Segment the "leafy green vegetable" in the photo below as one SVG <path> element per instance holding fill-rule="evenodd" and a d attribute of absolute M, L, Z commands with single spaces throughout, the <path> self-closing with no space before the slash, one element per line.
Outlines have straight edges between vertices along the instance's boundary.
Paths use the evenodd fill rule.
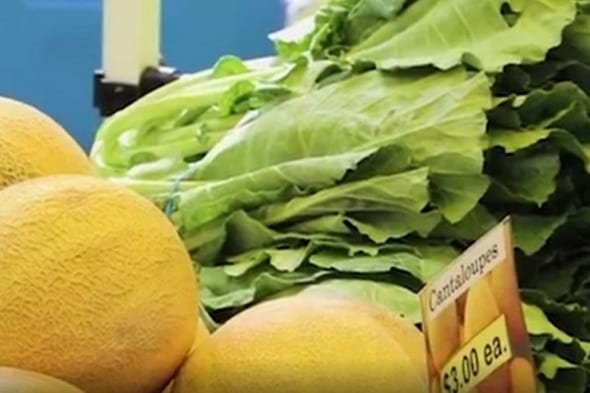
<path fill-rule="evenodd" d="M 549 353 L 539 355 L 541 357 L 539 371 L 542 376 L 546 391 L 565 392 L 583 392 L 588 383 L 587 371 L 581 367 L 565 360 L 554 354 Z"/>
<path fill-rule="evenodd" d="M 416 293 L 462 251 L 506 216 L 512 216 L 518 273 L 527 324 L 538 365 L 539 383 L 545 393 L 590 391 L 590 58 L 590 0 L 329 0 L 317 14 L 272 36 L 278 57 L 249 61 L 226 55 L 211 69 L 188 76 L 153 92 L 103 123 L 91 155 L 102 176 L 142 193 L 170 217 L 194 259 L 202 290 L 203 313 L 214 328 L 245 308 L 276 297 L 316 294 L 347 296 L 377 302 L 419 324 L 420 309 Z"/>
<path fill-rule="evenodd" d="M 477 205 L 465 216 L 458 222 L 453 225 L 447 221 L 442 222 L 435 230 L 433 234 L 436 237 L 448 238 L 463 241 L 473 242 L 477 240 L 483 235 L 500 222 L 482 205 Z"/>
<path fill-rule="evenodd" d="M 550 151 L 544 152 L 532 152 L 526 151 L 516 153 L 510 156 L 502 154 L 496 155 L 490 155 L 488 162 L 488 172 L 495 181 L 490 197 L 496 202 L 511 203 L 532 203 L 540 206 L 547 202 L 556 190 L 557 184 L 556 179 L 560 169 L 559 153 Z"/>
<path fill-rule="evenodd" d="M 530 256 L 540 250 L 547 242 L 557 229 L 563 225 L 567 219 L 567 215 L 555 216 L 541 215 L 513 215 L 514 233 L 514 239 L 516 246 Z"/>
<path fill-rule="evenodd" d="M 482 153 L 486 120 L 483 111 L 491 106 L 488 80 L 482 73 L 471 77 L 463 70 L 455 70 L 444 73 L 433 73 L 420 70 L 394 74 L 368 72 L 325 87 L 306 95 L 287 101 L 265 113 L 247 126 L 237 130 L 214 147 L 204 159 L 199 162 L 191 179 L 197 180 L 213 180 L 236 176 L 279 164 L 305 158 L 322 157 L 398 145 L 408 148 L 411 159 L 417 163 L 429 164 L 434 172 L 450 173 L 478 173 L 483 163 Z M 258 146 L 266 146 L 255 155 L 250 153 Z M 280 145 L 269 145 L 270 140 L 280 141 Z M 431 140 L 438 140 L 434 146 Z"/>
<path fill-rule="evenodd" d="M 309 259 L 309 263 L 317 267 L 324 269 L 332 269 L 340 272 L 351 273 L 380 273 L 389 272 L 395 270 L 405 271 L 423 282 L 426 282 L 431 279 L 443 269 L 450 261 L 424 258 L 420 255 L 416 255 L 407 251 L 386 251 L 374 256 L 369 255 L 355 256 L 350 256 L 342 251 L 332 250 L 326 250 L 313 254 Z"/>
<path fill-rule="evenodd" d="M 460 221 L 475 208 L 478 202 L 486 192 L 490 183 L 488 177 L 480 174 L 434 174 L 432 177 L 433 186 L 431 193 L 432 203 L 442 212 L 446 219 L 453 223 Z"/>
<path fill-rule="evenodd" d="M 573 338 L 568 335 L 557 328 L 549 321 L 541 309 L 537 307 L 524 304 L 523 306 L 529 333 L 534 336 L 548 336 L 549 339 L 560 341 L 561 343 L 568 344 L 573 342 Z"/>
<path fill-rule="evenodd" d="M 347 171 L 354 169 L 361 160 L 373 153 L 369 150 L 342 154 L 337 156 L 325 157 L 315 157 L 282 163 L 224 180 L 207 182 L 200 186 L 181 194 L 178 204 L 178 212 L 174 217 L 175 221 L 185 229 L 190 230 L 237 209 L 256 207 L 266 203 L 298 195 L 305 191 L 312 191 L 333 185 L 343 178 Z"/>
<path fill-rule="evenodd" d="M 286 203 L 267 205 L 254 212 L 254 217 L 267 225 L 274 225 L 295 220 L 295 219 L 341 212 L 359 213 L 408 211 L 412 213 L 419 213 L 425 208 L 428 202 L 428 168 L 423 168 L 401 174 L 372 178 L 367 180 L 344 184 L 324 190 L 309 196 L 295 198 Z"/>
<path fill-rule="evenodd" d="M 418 0 L 401 17 L 392 19 L 369 38 L 353 48 L 350 56 L 354 59 L 374 61 L 380 68 L 404 68 L 428 65 L 432 64 L 441 69 L 448 69 L 462 63 L 490 72 L 500 72 L 506 64 L 527 64 L 544 60 L 547 49 L 557 46 L 560 42 L 562 30 L 574 20 L 576 9 L 574 0 L 546 0 L 512 1 L 484 0 L 476 2 L 469 0 L 457 0 L 441 2 L 433 0 Z M 506 8 L 510 8 L 508 13 L 502 13 Z"/>
<path fill-rule="evenodd" d="M 264 266 L 258 268 L 247 270 L 238 276 L 226 274 L 225 267 L 202 268 L 200 272 L 201 279 L 207 283 L 202 292 L 204 306 L 217 310 L 245 306 L 268 295 L 288 289 L 301 284 L 314 282 L 329 273 L 320 270 L 308 269 L 295 272 L 280 272 Z M 231 287 L 231 291 L 226 290 Z"/>
<path fill-rule="evenodd" d="M 577 3 L 573 0 L 533 0 L 525 2 L 514 0 L 509 1 L 489 0 L 474 2 L 470 0 L 456 0 L 441 2 L 434 0 L 415 0 L 400 14 L 402 1 L 379 2 L 387 3 L 389 7 L 370 7 L 377 2 L 358 1 L 334 1 L 317 15 L 315 23 L 307 23 L 307 28 L 289 29 L 273 36 L 279 43 L 279 53 L 284 55 L 283 47 L 298 48 L 288 52 L 290 59 L 307 54 L 320 58 L 341 53 L 338 48 L 343 46 L 345 55 L 352 60 L 371 61 L 382 69 L 405 68 L 433 65 L 441 69 L 449 69 L 460 64 L 466 64 L 490 72 L 499 72 L 508 64 L 529 64 L 544 61 L 547 50 L 560 44 L 563 30 L 575 20 Z M 373 23 L 359 23 L 358 10 L 361 4 L 370 11 L 368 20 Z M 575 38 L 578 31 L 586 31 L 584 21 L 580 18 L 570 34 Z M 346 31 L 358 25 L 353 35 Z M 572 46 L 576 49 L 578 40 L 572 39 Z"/>

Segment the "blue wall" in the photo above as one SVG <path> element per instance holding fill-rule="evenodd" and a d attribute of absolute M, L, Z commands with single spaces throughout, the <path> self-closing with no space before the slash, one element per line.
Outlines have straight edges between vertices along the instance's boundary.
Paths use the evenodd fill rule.
<path fill-rule="evenodd" d="M 92 73 L 100 64 L 101 0 L 3 0 L 0 9 L 0 95 L 16 98 L 35 105 L 56 119 L 87 149 L 91 146 L 94 133 L 100 121 L 96 111 L 92 106 Z M 163 0 L 163 54 L 167 63 L 184 71 L 194 71 L 210 66 L 219 56 L 230 53 L 245 57 L 265 56 L 273 51 L 266 37 L 268 33 L 280 28 L 283 22 L 281 0 L 221 0 L 213 1 L 191 0 Z"/>

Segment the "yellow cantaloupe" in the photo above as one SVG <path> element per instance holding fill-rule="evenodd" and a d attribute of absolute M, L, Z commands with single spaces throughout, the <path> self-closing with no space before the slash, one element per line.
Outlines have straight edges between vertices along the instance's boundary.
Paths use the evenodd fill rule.
<path fill-rule="evenodd" d="M 42 374 L 20 369 L 0 367 L 0 393 L 84 393 L 80 390 L 72 385 L 58 379 Z"/>
<path fill-rule="evenodd" d="M 372 304 L 346 299 L 318 295 L 314 296 L 295 296 L 266 302 L 251 308 L 234 317 L 202 343 L 177 376 L 173 393 L 310 393 L 357 393 L 361 392 L 384 393 L 428 393 L 424 361 L 425 355 L 416 355 L 421 334 L 414 326 L 392 315 L 386 310 Z M 424 343 L 419 346 L 424 352 Z"/>
<path fill-rule="evenodd" d="M 382 325 L 384 329 L 395 332 L 396 339 L 400 342 L 403 347 L 404 351 L 424 374 L 424 378 L 427 378 L 428 371 L 427 365 L 425 341 L 422 334 L 415 327 L 406 320 L 390 312 L 385 311 L 382 307 L 364 307 L 363 312 L 373 318 Z"/>
<path fill-rule="evenodd" d="M 179 366 L 179 370 L 195 351 L 210 337 L 210 333 L 208 329 L 202 319 L 200 319 L 197 328 L 192 346 L 183 363 Z M 172 380 L 168 384 L 162 393 L 172 393 L 173 388 L 175 381 L 176 375 L 174 375 Z"/>
<path fill-rule="evenodd" d="M 75 141 L 61 126 L 48 116 L 32 106 L 16 100 L 0 97 L 0 189 L 12 184 L 31 178 L 57 174 L 68 174 L 91 175 L 95 173 L 92 164 L 82 149 Z"/>
<path fill-rule="evenodd" d="M 465 343 L 469 341 L 493 322 L 501 315 L 493 293 L 487 280 L 481 280 L 469 289 L 465 307 L 464 338 L 463 342 Z"/>
<path fill-rule="evenodd" d="M 191 349 L 189 355 L 196 350 L 199 346 L 206 338 L 210 336 L 210 333 L 203 320 L 199 319 L 195 334 L 195 335 Z"/>
<path fill-rule="evenodd" d="M 463 342 L 466 343 L 476 336 L 498 318 L 501 314 L 497 303 L 489 284 L 489 280 L 483 279 L 478 282 L 469 289 L 465 306 L 465 317 L 463 336 Z M 478 393 L 511 392 L 510 387 L 511 383 L 509 365 L 506 363 L 498 368 L 497 370 L 477 387 Z"/>
<path fill-rule="evenodd" d="M 448 306 L 438 315 L 426 325 L 426 333 L 428 337 L 433 364 L 437 371 L 440 371 L 451 358 L 454 353 L 460 348 L 460 344 L 461 327 L 457 310 L 457 304 L 453 303 Z"/>
<path fill-rule="evenodd" d="M 186 357 L 193 344 L 198 318 L 198 291 L 191 260 L 173 225 L 153 204 L 131 191 L 91 176 L 61 175 L 24 181 L 0 190 L 0 330 L 0 365 L 26 369 L 57 377 L 75 385 L 89 393 L 154 393 L 162 390 Z"/>
<path fill-rule="evenodd" d="M 522 345 L 528 343 L 528 333 L 524 321 L 521 301 L 519 295 L 519 290 L 513 265 L 505 262 L 500 264 L 495 270 L 491 272 L 490 277 L 491 288 L 497 302 L 500 312 L 505 315 L 508 328 L 510 332 L 512 341 L 516 345 Z"/>

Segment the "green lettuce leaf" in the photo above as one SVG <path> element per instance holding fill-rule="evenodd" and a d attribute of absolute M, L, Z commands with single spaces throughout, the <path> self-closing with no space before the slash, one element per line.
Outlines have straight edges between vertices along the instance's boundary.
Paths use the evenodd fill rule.
<path fill-rule="evenodd" d="M 433 232 L 433 236 L 437 238 L 441 237 L 446 238 L 453 239 L 457 241 L 463 241 L 472 242 L 477 240 L 499 223 L 499 220 L 493 215 L 482 205 L 478 205 L 458 222 L 453 224 L 447 221 L 443 221 Z"/>
<path fill-rule="evenodd" d="M 415 232 L 426 238 L 441 221 L 441 214 L 435 211 L 420 213 L 398 210 L 350 214 L 346 216 L 339 214 L 322 216 L 299 222 L 289 227 L 287 231 L 303 233 L 320 233 L 349 235 L 360 234 L 367 237 L 376 244 L 383 244 L 389 240 L 400 239 Z"/>
<path fill-rule="evenodd" d="M 590 13 L 586 6 L 582 6 L 582 2 L 578 1 L 579 11 L 575 21 L 566 28 L 563 35 L 563 45 L 559 48 L 558 53 L 562 58 L 571 59 L 575 59 L 590 65 L 590 45 L 587 40 L 590 36 Z"/>
<path fill-rule="evenodd" d="M 582 393 L 585 392 L 588 381 L 587 371 L 578 365 L 573 364 L 563 359 L 556 355 L 549 353 L 542 353 L 539 357 L 539 372 L 542 377 L 546 392 Z"/>
<path fill-rule="evenodd" d="M 494 130 L 490 132 L 490 142 L 491 146 L 495 146 L 502 147 L 506 153 L 514 153 L 518 151 L 526 149 L 544 141 L 549 141 L 565 151 L 579 158 L 584 164 L 586 171 L 590 173 L 590 144 L 586 143 L 581 143 L 574 135 L 567 131 L 562 129 L 554 129 L 538 128 L 540 129 L 506 130 Z"/>
<path fill-rule="evenodd" d="M 203 72 L 191 77 L 173 83 L 144 97 L 133 105 L 117 113 L 102 124 L 98 132 L 91 154 L 97 163 L 116 167 L 129 165 L 133 155 L 126 151 L 125 145 L 135 145 L 144 138 L 153 138 L 155 126 L 173 129 L 177 126 L 180 119 L 181 125 L 188 126 L 186 114 L 190 114 L 190 120 L 198 119 L 209 110 L 214 108 L 224 99 L 229 106 L 229 100 L 235 101 L 241 98 L 240 90 L 236 87 L 243 83 L 251 84 L 253 80 L 270 82 L 275 78 L 286 73 L 293 66 L 287 65 L 279 65 L 240 73 L 215 75 L 215 71 Z M 190 142 L 186 135 L 191 130 L 176 130 L 177 139 Z M 283 95 L 288 91 L 278 84 L 274 84 L 279 95 Z M 170 145 L 166 151 L 173 151 L 174 145 Z M 250 94 L 255 91 L 250 89 L 245 94 Z M 219 113 L 218 117 L 223 119 L 223 113 Z M 171 136 L 166 136 L 169 141 Z M 123 139 L 124 143 L 120 144 Z M 235 125 L 235 121 L 231 125 Z"/>
<path fill-rule="evenodd" d="M 324 2 L 316 13 L 303 19 L 296 23 L 270 35 L 270 39 L 274 41 L 277 53 L 284 59 L 293 61 L 302 58 L 310 57 L 316 59 L 328 58 L 338 56 L 350 46 L 363 40 L 385 22 L 398 14 L 409 0 L 333 0 Z"/>
<path fill-rule="evenodd" d="M 341 251 L 333 250 L 324 250 L 312 255 L 309 260 L 310 264 L 323 269 L 330 269 L 346 273 L 381 273 L 390 272 L 394 270 L 402 271 L 410 274 L 424 283 L 431 279 L 452 261 L 446 258 L 436 257 L 429 255 L 425 259 L 421 255 L 401 250 L 399 251 L 385 251 L 377 255 L 371 256 L 351 256 Z"/>
<path fill-rule="evenodd" d="M 494 129 L 489 132 L 490 140 L 490 147 L 501 147 L 506 153 L 511 154 L 524 149 L 531 147 L 544 140 L 548 139 L 552 132 L 552 130 L 543 128 L 538 129 L 521 129 L 517 130 L 507 129 Z"/>
<path fill-rule="evenodd" d="M 479 174 L 435 174 L 431 176 L 433 185 L 431 192 L 432 203 L 442 212 L 444 216 L 449 222 L 454 223 L 458 222 L 464 218 L 471 210 L 475 208 L 490 186 L 490 182 L 487 176 Z"/>
<path fill-rule="evenodd" d="M 405 68 L 431 65 L 444 70 L 452 68 L 463 63 L 490 72 L 500 72 L 508 64 L 527 64 L 543 61 L 549 50 L 559 45 L 564 28 L 574 21 L 576 14 L 576 4 L 574 0 L 511 0 L 507 1 L 495 0 L 483 0 L 475 2 L 471 0 L 454 0 L 441 2 L 436 0 L 418 0 L 402 14 L 386 23 L 370 37 L 351 49 L 349 56 L 353 59 L 374 62 L 381 69 Z"/>
<path fill-rule="evenodd" d="M 558 216 L 544 215 L 530 215 L 512 214 L 514 242 L 516 246 L 528 255 L 532 255 L 541 249 L 555 232 L 560 227 L 566 223 L 568 215 L 564 214 Z"/>
<path fill-rule="evenodd" d="M 376 177 L 361 181 L 339 185 L 332 188 L 328 188 L 309 196 L 294 198 L 285 203 L 267 205 L 255 211 L 252 216 L 267 225 L 274 225 L 302 218 L 342 212 L 359 213 L 381 211 L 409 211 L 417 214 L 425 208 L 429 200 L 428 168 L 423 168 L 390 176 Z"/>
<path fill-rule="evenodd" d="M 173 216 L 174 221 L 186 230 L 190 230 L 226 214 L 230 214 L 237 209 L 251 208 L 297 195 L 303 190 L 313 191 L 334 185 L 343 178 L 347 171 L 354 169 L 359 162 L 375 151 L 361 151 L 354 153 L 346 153 L 338 156 L 322 157 L 311 157 L 307 159 L 282 163 L 221 181 L 213 181 L 180 194 L 177 209 Z"/>
<path fill-rule="evenodd" d="M 519 152 L 513 155 L 507 155 L 499 153 L 489 155 L 486 165 L 486 173 L 494 180 L 488 196 L 489 200 L 495 203 L 532 203 L 538 206 L 543 205 L 557 190 L 557 179 L 561 166 L 559 152 L 549 150 L 545 151 L 526 151 Z"/>
<path fill-rule="evenodd" d="M 416 233 L 423 237 L 427 237 L 438 224 L 441 220 L 441 215 L 438 211 L 433 211 L 422 213 L 417 213 L 399 210 L 399 211 L 376 212 L 352 214 L 350 218 L 346 218 L 346 223 L 354 228 L 361 234 L 366 236 L 372 241 L 378 244 L 387 242 L 388 240 L 399 239 L 411 234 Z"/>
<path fill-rule="evenodd" d="M 292 288 L 299 284 L 316 282 L 319 278 L 326 276 L 328 272 L 315 269 L 301 269 L 296 272 L 280 272 L 266 265 L 260 265 L 253 269 L 249 269 L 241 275 L 228 275 L 223 267 L 205 267 L 200 270 L 200 274 L 203 287 L 201 291 L 202 301 L 207 308 L 214 310 L 242 307 L 262 299 L 272 294 Z"/>
<path fill-rule="evenodd" d="M 212 149 L 207 156 L 196 165 L 192 180 L 219 180 L 254 172 L 283 163 L 319 157 L 326 158 L 346 152 L 363 151 L 395 145 L 405 147 L 416 165 L 428 165 L 433 172 L 478 174 L 483 164 L 484 135 L 486 122 L 484 111 L 492 105 L 488 79 L 481 73 L 470 78 L 465 71 L 459 69 L 443 73 L 432 73 L 420 70 L 394 74 L 370 72 L 325 87 L 302 97 L 292 99 L 270 110 L 245 127 L 236 130 Z M 263 146 L 274 146 L 270 150 Z"/>
<path fill-rule="evenodd" d="M 299 99 L 293 99 L 271 110 L 246 127 L 239 129 L 216 145 L 187 178 L 212 181 L 181 194 L 176 223 L 190 229 L 238 208 L 252 208 L 262 204 L 287 199 L 293 195 L 294 188 L 306 190 L 325 188 L 370 155 L 376 149 L 398 145 L 407 149 L 416 163 L 429 166 L 435 186 L 434 202 L 450 220 L 458 220 L 474 206 L 487 187 L 487 181 L 478 175 L 483 163 L 484 110 L 489 104 L 489 95 L 485 93 L 488 80 L 480 74 L 467 80 L 463 70 L 432 75 L 426 74 L 420 80 L 405 74 L 395 76 L 372 72 L 327 87 Z M 280 140 L 281 149 L 274 149 L 266 154 L 251 154 L 247 152 L 272 143 Z M 467 186 L 463 185 L 464 192 L 456 192 L 460 177 L 469 173 L 473 179 Z M 292 114 L 302 112 L 309 114 L 302 119 Z M 412 96 L 417 98 L 410 107 L 405 108 Z M 284 124 L 278 129 L 270 124 Z M 421 114 L 414 119 L 409 113 Z M 421 82 L 414 87 L 412 80 Z M 334 158 L 341 158 L 342 163 L 336 162 Z M 355 97 L 344 101 L 342 97 Z"/>
<path fill-rule="evenodd" d="M 537 336 L 547 336 L 551 339 L 566 344 L 572 343 L 575 340 L 570 336 L 553 325 L 546 316 L 541 308 L 524 303 L 523 306 L 524 313 L 528 331 L 530 335 Z"/>
<path fill-rule="evenodd" d="M 588 307 L 573 302 L 567 303 L 559 302 L 548 297 L 547 293 L 550 286 L 544 286 L 543 289 L 534 290 L 532 289 L 525 289 L 521 290 L 523 300 L 530 305 L 534 305 L 541 309 L 559 328 L 570 335 L 586 340 L 589 338 L 590 316 Z"/>

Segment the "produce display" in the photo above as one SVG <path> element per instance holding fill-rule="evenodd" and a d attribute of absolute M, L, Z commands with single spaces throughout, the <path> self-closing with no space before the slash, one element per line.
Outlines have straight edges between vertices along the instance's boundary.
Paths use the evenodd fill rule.
<path fill-rule="evenodd" d="M 259 302 L 300 293 L 337 293 L 376 301 L 416 323 L 421 321 L 416 291 L 477 238 L 509 214 L 513 221 L 521 290 L 530 335 L 538 364 L 539 380 L 546 391 L 587 391 L 590 317 L 588 233 L 590 229 L 589 181 L 590 71 L 590 4 L 585 0 L 446 0 L 332 0 L 315 16 L 272 36 L 278 53 L 275 58 L 245 63 L 232 56 L 221 58 L 214 68 L 186 77 L 146 97 L 109 119 L 100 129 L 91 155 L 101 174 L 148 197 L 170 217 L 192 255 L 201 280 L 203 305 L 213 327 Z"/>
<path fill-rule="evenodd" d="M 39 168 L 59 168 L 52 171 L 20 171 L 33 165 L 27 154 L 4 162 L 4 173 L 15 174 L 0 191 L 0 307 L 2 315 L 0 322 L 0 393 L 171 393 L 186 392 L 275 391 L 278 382 L 284 392 L 332 392 L 336 388 L 342 391 L 424 392 L 426 388 L 426 360 L 422 334 L 413 324 L 382 307 L 325 293 L 281 300 L 255 307 L 238 316 L 212 335 L 199 315 L 199 279 L 192 267 L 189 253 L 168 217 L 147 199 L 129 189 L 95 176 L 89 161 L 65 135 L 65 131 L 41 112 L 21 102 L 9 101 L 14 109 L 0 114 L 0 135 L 16 135 L 21 130 L 37 129 L 54 143 L 39 149 Z M 67 161 L 79 163 L 80 173 L 64 165 Z M 352 338 L 357 344 L 353 347 L 344 345 Z M 268 378 L 260 378 L 260 371 L 266 371 Z M 62 161 L 44 164 L 44 159 Z M 61 151 L 61 158 L 51 155 Z"/>
<path fill-rule="evenodd" d="M 292 393 L 427 392 L 429 382 L 441 378 L 451 355 L 504 315 L 514 356 L 477 387 L 477 392 L 523 393 L 536 384 L 539 392 L 590 393 L 590 0 L 328 0 L 316 14 L 270 36 L 277 50 L 274 57 L 245 60 L 225 55 L 210 69 L 185 76 L 147 95 L 102 123 L 89 158 L 61 126 L 37 109 L 0 96 L 0 392 L 57 393 Z M 424 330 L 419 292 L 473 243 L 510 215 L 519 283 L 510 264 L 499 267 L 443 309 Z M 431 392 L 447 393 L 434 383 Z"/>

